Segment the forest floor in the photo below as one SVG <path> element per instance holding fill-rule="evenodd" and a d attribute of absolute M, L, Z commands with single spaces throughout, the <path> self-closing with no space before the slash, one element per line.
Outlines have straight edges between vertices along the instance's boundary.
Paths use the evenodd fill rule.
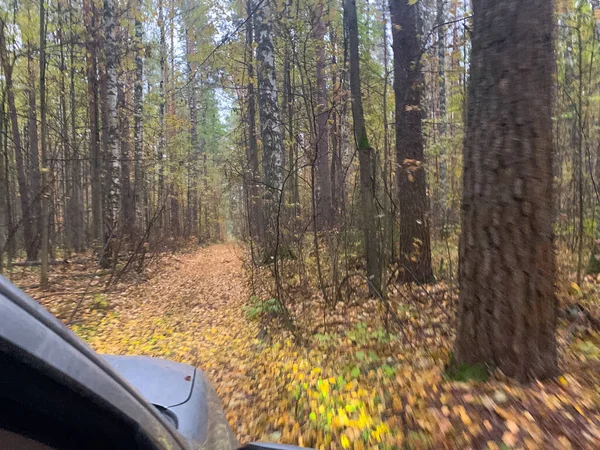
<path fill-rule="evenodd" d="M 588 327 L 560 326 L 559 336 L 564 374 L 554 380 L 523 387 L 496 374 L 484 374 L 470 367 L 450 380 L 444 375 L 444 364 L 448 361 L 453 327 L 445 311 L 454 294 L 442 286 L 428 287 L 416 302 L 405 303 L 406 294 L 389 300 L 398 326 L 392 327 L 379 302 L 370 299 L 354 305 L 338 304 L 327 323 L 316 305 L 304 304 L 291 313 L 306 319 L 298 324 L 311 329 L 310 338 L 299 344 L 287 331 L 257 319 L 240 246 L 229 242 L 167 257 L 143 279 L 122 281 L 113 291 L 103 292 L 99 284 L 87 275 L 94 266 L 86 264 L 52 268 L 53 291 L 41 291 L 31 283 L 35 278 L 35 269 L 23 269 L 11 277 L 100 353 L 149 355 L 194 364 L 202 369 L 217 389 L 233 429 L 241 441 L 262 440 L 296 444 L 322 449 L 486 448 L 493 449 L 527 448 L 534 449 L 600 448 L 600 337 Z M 74 316 L 72 310 L 83 299 Z"/>

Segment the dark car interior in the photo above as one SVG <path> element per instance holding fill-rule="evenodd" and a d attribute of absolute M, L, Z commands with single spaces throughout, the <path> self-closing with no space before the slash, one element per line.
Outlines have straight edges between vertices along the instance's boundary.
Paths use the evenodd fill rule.
<path fill-rule="evenodd" d="M 56 380 L 61 377 L 47 375 L 52 369 L 48 367 L 40 367 L 41 363 L 26 355 L 6 341 L 0 339 L 0 432 L 0 449 L 46 449 L 50 448 L 63 449 L 129 449 L 152 450 L 158 448 L 138 429 L 137 425 L 121 415 L 102 400 L 66 380 L 62 383 Z"/>

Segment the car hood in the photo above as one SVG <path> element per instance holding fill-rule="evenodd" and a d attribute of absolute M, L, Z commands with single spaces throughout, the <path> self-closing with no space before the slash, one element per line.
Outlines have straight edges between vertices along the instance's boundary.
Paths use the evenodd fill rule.
<path fill-rule="evenodd" d="M 120 375 L 152 404 L 166 408 L 176 406 L 186 402 L 190 397 L 196 373 L 195 367 L 161 359 L 143 356 L 129 356 L 103 355 L 104 359 L 109 363 L 116 372 Z"/>

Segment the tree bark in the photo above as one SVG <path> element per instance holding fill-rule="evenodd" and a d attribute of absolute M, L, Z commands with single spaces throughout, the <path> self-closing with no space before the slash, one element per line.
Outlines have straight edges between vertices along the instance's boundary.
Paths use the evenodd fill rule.
<path fill-rule="evenodd" d="M 97 254 L 101 253 L 103 242 L 103 219 L 101 163 L 100 142 L 100 123 L 98 77 L 98 60 L 96 51 L 97 35 L 95 31 L 97 26 L 96 11 L 92 0 L 83 0 L 84 21 L 85 25 L 90 34 L 86 37 L 86 69 L 88 96 L 88 107 L 90 134 L 89 140 L 91 191 L 92 224 L 91 226 L 93 246 Z"/>
<path fill-rule="evenodd" d="M 80 252 L 86 249 L 85 237 L 84 204 L 83 194 L 82 165 L 81 150 L 79 145 L 80 141 L 78 137 L 76 122 L 76 101 L 75 78 L 76 74 L 74 45 L 70 45 L 70 108 L 72 153 L 73 157 L 71 174 L 73 190 L 72 196 L 69 200 L 71 205 L 72 217 L 73 241 L 72 243 L 74 251 Z M 69 3 L 70 38 L 73 42 L 75 36 L 73 28 L 73 8 L 70 0 Z"/>
<path fill-rule="evenodd" d="M 348 38 L 350 69 L 350 83 L 352 98 L 352 112 L 354 124 L 354 132 L 359 158 L 361 204 L 362 212 L 362 223 L 364 234 L 364 244 L 367 262 L 367 274 L 369 281 L 369 289 L 371 293 L 376 295 L 380 293 L 381 289 L 379 251 L 376 233 L 375 184 L 373 166 L 374 162 L 373 150 L 368 139 L 363 111 L 361 91 L 358 25 L 355 0 L 344 0 L 344 11 Z"/>
<path fill-rule="evenodd" d="M 6 25 L 0 17 L 0 58 L 4 72 L 4 82 L 10 120 L 17 172 L 17 180 L 19 188 L 23 227 L 25 246 L 28 259 L 37 259 L 37 253 L 34 232 L 31 217 L 31 205 L 29 188 L 25 171 L 25 164 L 23 154 L 23 150 L 19 128 L 18 119 L 18 112 L 16 107 L 15 96 L 13 88 L 13 62 L 9 61 L 6 38 Z"/>
<path fill-rule="evenodd" d="M 106 141 L 108 152 L 106 156 L 109 161 L 110 177 L 107 181 L 108 187 L 108 197 L 107 208 L 105 253 L 107 262 L 116 260 L 118 248 L 117 240 L 121 232 L 120 214 L 122 205 L 121 200 L 121 185 L 120 140 L 118 122 L 118 82 L 117 78 L 118 58 L 118 49 L 116 44 L 115 27 L 115 5 L 114 0 L 104 0 L 104 46 L 106 69 L 105 83 L 106 135 Z"/>
<path fill-rule="evenodd" d="M 426 190 L 426 176 L 424 163 L 421 116 L 421 102 L 422 78 L 420 60 L 421 48 L 419 36 L 418 15 L 418 3 L 411 4 L 405 0 L 390 0 L 390 7 L 392 27 L 394 60 L 394 87 L 396 103 L 396 154 L 398 195 L 400 219 L 400 266 L 399 281 L 404 282 L 431 282 L 432 277 L 429 222 L 429 203 Z"/>
<path fill-rule="evenodd" d="M 596 224 L 595 239 L 594 243 L 588 264 L 587 271 L 588 273 L 596 275 L 600 272 L 600 205 L 596 205 Z M 600 39 L 600 0 L 591 0 L 593 14 L 594 16 L 596 36 L 599 41 Z M 596 163 L 594 173 L 596 185 L 600 180 L 600 146 L 597 145 L 596 156 Z"/>
<path fill-rule="evenodd" d="M 199 160 L 198 117 L 197 91 L 196 87 L 197 65 L 195 61 L 196 55 L 196 45 L 195 34 L 189 27 L 186 32 L 186 51 L 188 75 L 188 82 L 189 96 L 188 101 L 190 120 L 190 157 L 188 163 L 188 204 L 186 226 L 188 236 L 193 236 L 199 239 L 199 219 L 198 204 L 199 198 L 198 194 L 199 172 L 198 168 Z"/>
<path fill-rule="evenodd" d="M 254 44 L 252 19 L 247 24 L 246 44 L 247 52 L 247 74 L 248 78 L 247 87 L 247 116 L 248 140 L 246 147 L 246 169 L 245 180 L 247 188 L 248 201 L 247 203 L 248 207 L 249 233 L 254 240 L 262 245 L 264 242 L 264 228 L 260 182 L 260 176 L 258 147 L 256 133 L 256 104 L 253 43 Z M 252 13 L 252 0 L 248 0 L 246 8 L 248 18 Z"/>
<path fill-rule="evenodd" d="M 36 97 L 36 86 L 33 56 L 31 46 L 28 50 L 28 59 L 27 63 L 28 75 L 28 96 L 29 110 L 28 108 L 29 160 L 30 163 L 28 169 L 31 182 L 31 191 L 32 195 L 31 214 L 32 229 L 35 237 L 31 254 L 32 259 L 36 259 L 37 257 L 42 232 L 41 195 L 41 178 L 39 152 L 38 127 Z"/>
<path fill-rule="evenodd" d="M 323 0 L 318 0 L 315 6 L 315 23 L 313 33 L 316 49 L 316 107 L 314 112 L 315 118 L 315 137 L 316 143 L 315 147 L 316 197 L 316 223 L 318 231 L 329 227 L 332 219 L 332 196 L 329 159 L 328 123 L 330 112 L 327 95 L 327 89 L 325 75 L 325 28 Z"/>
<path fill-rule="evenodd" d="M 135 74 L 134 97 L 134 184 L 133 192 L 132 207 L 135 213 L 134 217 L 134 221 L 130 226 L 135 230 L 142 229 L 143 225 L 142 195 L 144 176 L 142 168 L 143 148 L 143 68 L 144 64 L 143 55 L 143 39 L 142 12 L 143 0 L 137 0 L 136 2 L 134 31 L 135 35 Z"/>
<path fill-rule="evenodd" d="M 4 255 L 7 251 L 12 225 L 10 222 L 10 216 L 11 212 L 9 206 L 9 185 L 7 165 L 7 159 L 5 153 L 8 131 L 4 112 L 5 108 L 5 92 L 3 88 L 1 92 L 0 111 L 0 200 L 0 274 L 2 274 L 5 266 L 4 261 Z"/>
<path fill-rule="evenodd" d="M 556 271 L 553 242 L 553 198 L 552 89 L 554 66 L 553 39 L 553 2 L 546 0 L 503 0 L 474 0 L 472 41 L 471 76 L 468 100 L 467 130 L 464 145 L 464 164 L 462 230 L 459 254 L 460 304 L 455 356 L 458 363 L 484 363 L 502 370 L 506 375 L 525 381 L 550 377 L 557 373 L 557 354 L 555 334 L 557 307 L 555 292 Z"/>
<path fill-rule="evenodd" d="M 158 163 L 158 199 L 157 210 L 163 210 L 159 219 L 159 226 L 161 233 L 165 225 L 165 214 L 163 208 L 165 207 L 164 162 L 166 149 L 165 110 L 166 103 L 165 86 L 167 82 L 168 74 L 166 66 L 166 39 L 164 13 L 164 0 L 159 0 L 159 4 L 158 21 L 160 37 L 160 70 L 159 93 L 159 122 L 157 155 Z"/>
<path fill-rule="evenodd" d="M 263 152 L 262 162 L 265 191 L 264 198 L 265 228 L 266 232 L 265 243 L 266 256 L 272 256 L 277 237 L 278 230 L 280 197 L 282 193 L 284 172 L 284 159 L 285 159 L 276 81 L 274 40 L 272 25 L 273 17 L 271 0 L 264 0 L 264 4 L 255 11 L 255 29 L 257 45 L 258 85 L 258 96 Z"/>
<path fill-rule="evenodd" d="M 442 25 L 445 21 L 445 0 L 437 0 L 437 55 L 438 77 L 438 88 L 439 110 L 438 116 L 439 124 L 439 137 L 440 141 L 439 154 L 439 181 L 437 201 L 438 205 L 439 222 L 443 230 L 447 225 L 447 203 L 448 191 L 446 151 L 445 145 L 446 141 L 445 136 L 447 127 L 446 126 L 446 105 L 447 101 L 446 96 L 446 76 L 445 72 L 446 50 L 446 40 L 445 29 Z"/>
<path fill-rule="evenodd" d="M 135 211 L 132 192 L 130 174 L 130 126 L 129 115 L 126 106 L 127 102 L 124 90 L 123 83 L 119 83 L 118 88 L 118 96 L 117 100 L 119 115 L 119 134 L 120 142 L 121 178 L 120 182 L 121 186 L 121 216 L 123 220 L 122 229 L 122 235 L 131 238 L 136 235 L 134 226 L 135 222 Z"/>
<path fill-rule="evenodd" d="M 41 289 L 47 289 L 49 285 L 49 281 L 50 217 L 49 205 L 50 199 L 48 174 L 50 170 L 48 162 L 47 135 L 46 86 L 46 29 L 45 22 L 46 16 L 44 0 L 40 0 L 40 57 L 39 61 L 40 69 L 40 90 L 41 140 L 41 157 L 42 161 L 41 176 L 41 215 L 40 220 L 42 224 L 41 241 L 41 252 L 40 285 Z"/>

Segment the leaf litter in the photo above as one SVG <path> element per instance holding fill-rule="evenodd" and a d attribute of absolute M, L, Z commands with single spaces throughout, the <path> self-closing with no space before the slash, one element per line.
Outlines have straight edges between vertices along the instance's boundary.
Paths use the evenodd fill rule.
<path fill-rule="evenodd" d="M 242 262 L 244 256 L 240 247 L 230 242 L 163 259 L 161 265 L 150 270 L 150 276 L 142 282 L 123 281 L 113 292 L 93 289 L 70 327 L 99 353 L 155 356 L 195 365 L 202 369 L 217 389 L 229 421 L 240 441 L 274 441 L 322 449 L 507 449 L 518 448 L 539 449 L 600 448 L 600 338 L 594 330 L 562 324 L 559 328 L 563 374 L 554 380 L 522 386 L 504 378 L 501 373 L 482 374 L 476 370 L 466 371 L 460 376 L 447 377 L 445 367 L 450 358 L 454 326 L 447 313 L 455 308 L 455 295 L 442 284 L 426 288 L 426 293 L 396 291 L 388 300 L 399 321 L 391 326 L 389 315 L 375 299 L 339 304 L 327 315 L 318 295 L 293 304 L 291 310 L 306 338 L 301 344 L 272 318 L 258 318 L 248 312 L 256 306 Z M 27 284 L 30 277 L 24 273 L 17 277 L 18 283 L 63 321 L 69 321 L 69 313 L 89 279 L 77 275 L 94 269 L 84 265 L 53 269 L 55 296 Z M 406 301 L 409 295 L 419 299 L 414 304 Z M 594 286 L 587 296 L 598 297 Z"/>

